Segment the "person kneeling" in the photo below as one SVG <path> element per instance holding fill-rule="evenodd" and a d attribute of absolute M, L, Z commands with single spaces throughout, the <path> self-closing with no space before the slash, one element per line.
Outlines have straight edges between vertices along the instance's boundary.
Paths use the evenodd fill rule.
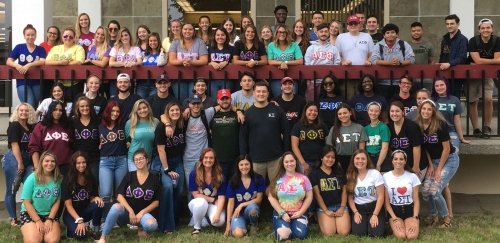
<path fill-rule="evenodd" d="M 117 201 L 111 208 L 107 216 L 102 230 L 102 234 L 98 243 L 105 243 L 108 235 L 113 227 L 116 223 L 122 224 L 129 223 L 131 229 L 138 229 L 138 236 L 142 237 L 147 236 L 147 232 L 155 231 L 158 227 L 157 221 L 150 213 L 159 206 L 159 197 L 158 193 L 161 187 L 160 182 L 159 175 L 155 174 L 149 172 L 148 167 L 149 158 L 145 150 L 140 148 L 133 154 L 133 158 L 137 171 L 129 172 L 124 178 L 117 190 Z"/>

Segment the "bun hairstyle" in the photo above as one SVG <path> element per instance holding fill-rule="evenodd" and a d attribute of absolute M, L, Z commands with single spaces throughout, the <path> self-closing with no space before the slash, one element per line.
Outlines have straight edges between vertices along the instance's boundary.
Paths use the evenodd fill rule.
<path fill-rule="evenodd" d="M 34 30 L 35 31 L 35 35 L 36 34 L 36 30 L 32 24 L 28 24 L 24 27 L 23 32 L 24 35 L 26 31 L 32 29 L 30 30 Z"/>

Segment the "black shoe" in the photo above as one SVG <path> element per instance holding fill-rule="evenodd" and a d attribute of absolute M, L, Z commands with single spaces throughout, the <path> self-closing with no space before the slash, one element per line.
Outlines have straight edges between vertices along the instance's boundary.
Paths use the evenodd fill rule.
<path fill-rule="evenodd" d="M 486 126 L 483 129 L 482 136 L 480 137 L 487 139 L 489 139 L 492 131 L 490 127 Z"/>
<path fill-rule="evenodd" d="M 476 137 L 481 138 L 483 135 L 482 131 L 480 129 L 476 128 L 475 130 L 474 128 L 473 135 Z"/>

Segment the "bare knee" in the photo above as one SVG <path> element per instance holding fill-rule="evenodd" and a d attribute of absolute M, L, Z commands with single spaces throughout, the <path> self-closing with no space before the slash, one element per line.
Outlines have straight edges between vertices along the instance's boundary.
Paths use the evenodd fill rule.
<path fill-rule="evenodd" d="M 121 210 L 125 208 L 119 203 L 116 203 L 112 206 L 115 207 L 117 209 Z"/>
<path fill-rule="evenodd" d="M 156 223 L 156 219 L 152 218 L 150 218 L 146 220 L 146 224 L 151 225 L 152 225 Z"/>
<path fill-rule="evenodd" d="M 254 216 L 252 217 L 258 216 L 258 211 L 254 209 L 252 210 L 251 210 L 249 214 L 251 215 L 249 216 Z"/>
<path fill-rule="evenodd" d="M 291 233 L 291 229 L 289 228 L 283 227 L 281 227 L 276 230 L 279 240 L 285 240 L 289 238 Z"/>
<path fill-rule="evenodd" d="M 246 232 L 246 230 L 240 228 L 236 228 L 232 231 L 232 235 L 237 238 L 240 238 L 245 236 Z"/>

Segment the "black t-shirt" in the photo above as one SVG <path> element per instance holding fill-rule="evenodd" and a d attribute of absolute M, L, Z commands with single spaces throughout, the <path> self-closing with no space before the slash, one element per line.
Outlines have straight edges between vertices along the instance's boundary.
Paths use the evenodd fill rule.
<path fill-rule="evenodd" d="M 134 172 L 130 172 L 124 177 L 117 190 L 117 194 L 124 196 L 130 206 L 136 215 L 140 211 L 148 206 L 154 201 L 159 199 L 160 188 L 160 183 L 158 175 L 154 173 L 150 173 L 142 185 L 139 183 L 137 177 L 137 171 L 132 171 Z"/>
<path fill-rule="evenodd" d="M 126 122 L 129 118 L 129 116 L 132 110 L 133 106 L 137 100 L 141 99 L 142 98 L 138 95 L 134 94 L 130 94 L 127 98 L 123 99 L 119 99 L 117 95 L 112 97 L 109 101 L 114 101 L 118 102 L 120 109 L 120 124 L 125 125 Z"/>
<path fill-rule="evenodd" d="M 320 117 L 323 121 L 327 127 L 327 130 L 333 126 L 336 118 L 335 110 L 343 103 L 343 97 L 339 96 L 332 97 L 324 96 L 320 96 L 318 99 L 318 105 Z"/>
<path fill-rule="evenodd" d="M 210 125 L 212 136 L 212 146 L 215 150 L 217 154 L 217 158 L 219 162 L 223 163 L 234 162 L 239 154 L 239 125 L 236 112 L 229 110 L 231 111 L 224 112 L 220 111 L 215 113 Z"/>
<path fill-rule="evenodd" d="M 371 35 L 373 42 L 374 46 L 376 44 L 384 38 L 383 34 L 379 32 L 376 33 Z"/>
<path fill-rule="evenodd" d="M 100 156 L 120 156 L 127 155 L 127 151 L 125 134 L 123 126 L 119 125 L 114 126 L 110 131 L 104 124 L 100 124 L 98 128 L 99 130 L 100 142 L 101 146 L 100 151 Z"/>
<path fill-rule="evenodd" d="M 18 121 L 9 123 L 9 125 L 7 129 L 8 143 L 8 148 L 11 149 L 11 143 L 13 142 L 17 142 L 20 148 L 21 152 L 28 152 L 28 146 L 33 129 L 33 125 L 27 124 L 27 126 L 28 130 L 25 129 Z"/>
<path fill-rule="evenodd" d="M 165 145 L 165 150 L 167 155 L 167 159 L 170 158 L 182 156 L 184 152 L 186 144 L 185 137 L 185 129 L 176 127 L 173 136 L 169 139 L 165 134 L 165 125 L 160 122 L 157 126 L 155 132 L 155 141 L 156 145 Z"/>
<path fill-rule="evenodd" d="M 436 133 L 432 134 L 428 134 L 428 129 L 424 130 L 423 141 L 422 147 L 427 151 L 432 159 L 440 159 L 442 154 L 443 148 L 442 142 L 449 141 L 450 145 L 450 154 L 455 153 L 455 147 L 451 145 L 451 142 L 449 134 L 449 128 L 446 122 L 441 122 L 439 128 Z"/>
<path fill-rule="evenodd" d="M 408 165 L 411 169 L 414 163 L 413 158 L 413 147 L 418 146 L 422 144 L 422 135 L 420 129 L 416 123 L 408 119 L 404 119 L 403 125 L 399 134 L 396 134 L 394 123 L 390 122 L 388 126 L 391 133 L 390 144 L 390 152 L 387 154 L 390 155 L 392 151 L 399 149 L 404 151 L 408 157 Z M 391 156 L 387 156 L 387 158 L 384 162 L 381 169 L 382 172 L 386 172 L 392 170 L 392 161 Z M 421 163 L 420 167 L 424 166 Z"/>
<path fill-rule="evenodd" d="M 86 152 L 88 156 L 91 161 L 99 160 L 99 142 L 100 144 L 99 136 L 99 132 L 98 128 L 99 124 L 97 120 L 91 119 L 88 125 L 86 126 L 82 124 L 79 118 L 73 118 L 72 121 L 72 127 L 74 130 L 74 151 L 82 151 Z"/>
<path fill-rule="evenodd" d="M 330 206 L 336 205 L 341 203 L 343 186 L 345 185 L 345 181 L 341 173 L 337 173 L 340 175 L 336 175 L 333 171 L 329 174 L 325 173 L 321 168 L 316 168 L 309 174 L 309 178 L 312 186 L 318 186 L 319 191 L 322 198 L 327 207 Z"/>
<path fill-rule="evenodd" d="M 480 36 L 476 36 L 472 38 L 469 40 L 468 49 L 469 52 L 478 52 L 480 57 L 482 58 L 489 59 L 493 59 L 494 57 L 494 53 L 496 52 L 500 52 L 500 38 L 496 37 L 494 38 L 493 35 L 492 35 L 486 44 L 483 42 Z M 479 38 L 479 45 L 477 45 L 477 38 Z M 495 43 L 492 42 L 495 38 Z"/>
<path fill-rule="evenodd" d="M 388 105 L 386 100 L 384 97 L 376 95 L 368 97 L 363 94 L 359 94 L 354 96 L 348 101 L 348 103 L 354 110 L 357 123 L 358 123 L 363 126 L 370 124 L 370 119 L 368 115 L 368 109 L 367 105 L 372 102 L 378 102 L 382 107 L 382 112 L 389 110 L 388 109 Z"/>
<path fill-rule="evenodd" d="M 75 210 L 80 213 L 87 207 L 90 203 L 91 198 L 98 196 L 98 186 L 93 176 L 90 180 L 94 181 L 93 185 L 90 187 L 87 185 L 83 186 L 77 183 L 76 182 L 74 188 L 69 188 L 67 184 L 67 178 L 63 179 L 62 186 L 62 192 L 61 196 L 63 204 L 65 200 L 72 199 L 72 204 Z"/>
<path fill-rule="evenodd" d="M 177 100 L 174 96 L 170 94 L 165 98 L 161 98 L 156 94 L 154 94 L 146 98 L 151 107 L 153 114 L 154 117 L 160 120 L 160 116 L 165 113 L 165 108 L 168 104 Z"/>
<path fill-rule="evenodd" d="M 299 149 L 303 157 L 307 161 L 319 161 L 322 150 L 325 144 L 325 140 L 328 133 L 325 126 L 320 126 L 311 124 L 303 125 L 299 122 L 294 125 L 294 126 L 291 132 L 291 135 L 299 138 Z"/>
<path fill-rule="evenodd" d="M 233 54 L 234 54 L 234 47 L 230 46 L 227 46 L 222 49 L 221 49 L 210 47 L 208 49 L 210 60 L 210 62 L 215 62 L 219 63 L 224 61 L 231 62 Z"/>
<path fill-rule="evenodd" d="M 288 101 L 283 100 L 282 96 L 281 95 L 273 99 L 278 103 L 278 104 L 281 109 L 285 112 L 287 120 L 288 120 L 289 128 L 292 128 L 295 124 L 301 118 L 302 112 L 306 104 L 306 102 L 304 98 L 300 96 L 296 95 L 294 95 L 292 100 Z"/>
<path fill-rule="evenodd" d="M 106 98 L 100 95 L 98 95 L 93 99 L 89 99 L 91 104 L 93 107 L 96 114 L 100 117 L 105 108 L 107 102 Z M 74 105 L 75 104 L 78 98 L 86 95 L 83 93 L 79 93 L 76 97 L 74 101 Z"/>
<path fill-rule="evenodd" d="M 409 98 L 405 99 L 404 99 L 397 94 L 392 98 L 391 102 L 394 101 L 399 101 L 403 104 L 404 110 L 404 112 L 403 110 L 405 116 L 412 111 L 416 110 L 418 105 L 417 104 L 415 97 L 411 96 Z"/>
<path fill-rule="evenodd" d="M 234 50 L 234 54 L 232 55 L 235 55 L 239 56 L 239 60 L 245 61 L 256 60 L 254 61 L 259 61 L 261 60 L 261 56 L 267 55 L 265 47 L 263 43 L 259 41 L 259 44 L 257 48 L 254 44 L 250 49 L 247 49 L 246 45 L 240 40 L 236 42 L 235 43 Z"/>

